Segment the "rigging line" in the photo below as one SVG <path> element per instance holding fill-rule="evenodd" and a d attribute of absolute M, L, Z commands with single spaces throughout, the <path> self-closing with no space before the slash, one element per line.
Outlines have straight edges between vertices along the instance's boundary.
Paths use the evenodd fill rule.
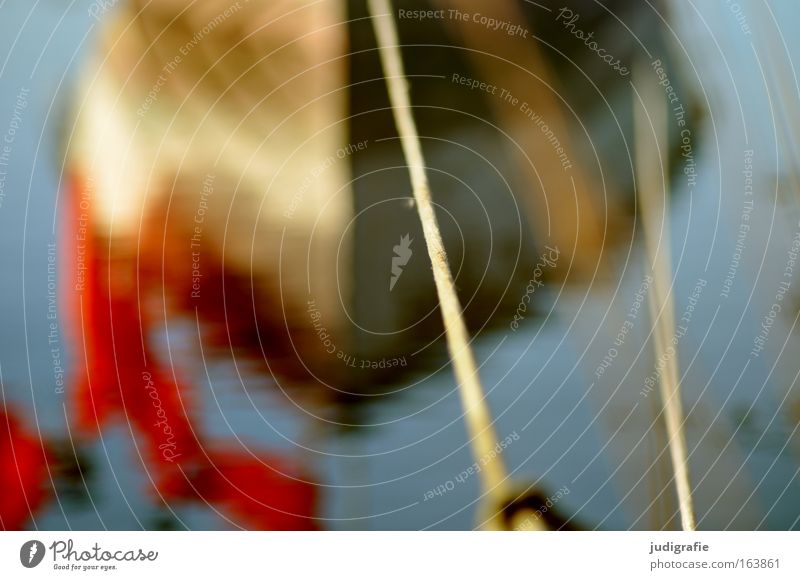
<path fill-rule="evenodd" d="M 670 455 L 680 509 L 682 528 L 688 532 L 696 529 L 684 428 L 685 421 L 681 399 L 677 346 L 674 342 L 675 322 L 669 228 L 669 203 L 667 197 L 668 169 L 664 163 L 665 140 L 667 136 L 667 109 L 657 83 L 646 80 L 646 68 L 639 64 L 636 77 L 641 93 L 634 87 L 634 131 L 636 190 L 641 210 L 640 214 L 644 233 L 647 258 L 652 271 L 653 282 L 648 306 L 654 332 L 654 353 L 657 365 L 660 359 L 664 359 L 664 367 L 659 379 L 659 391 L 662 402 Z"/>
<path fill-rule="evenodd" d="M 506 471 L 502 458 L 494 450 L 497 445 L 497 439 L 469 340 L 468 334 L 434 210 L 419 137 L 411 109 L 407 82 L 399 48 L 398 34 L 392 13 L 390 0 L 369 0 L 368 3 L 395 122 L 408 168 L 414 196 L 423 228 L 424 237 L 431 262 L 446 335 L 447 344 L 459 389 L 473 454 L 482 467 L 479 474 L 483 491 L 489 500 L 497 500 L 494 509 L 500 509 L 499 502 L 505 499 Z"/>

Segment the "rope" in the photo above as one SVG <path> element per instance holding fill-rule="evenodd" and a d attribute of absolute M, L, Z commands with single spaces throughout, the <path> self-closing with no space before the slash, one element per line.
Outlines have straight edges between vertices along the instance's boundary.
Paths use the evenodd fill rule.
<path fill-rule="evenodd" d="M 502 459 L 494 450 L 497 445 L 497 439 L 483 391 L 455 287 L 432 203 L 423 154 L 408 95 L 408 82 L 405 75 L 390 0 L 369 0 L 369 6 L 396 126 L 404 153 L 430 259 L 444 325 L 447 343 L 458 384 L 474 458 L 481 464 L 480 474 L 482 489 L 486 495 L 502 501 L 507 475 Z"/>
<path fill-rule="evenodd" d="M 654 350 L 656 359 L 665 353 L 675 334 L 674 300 L 671 292 L 672 278 L 671 266 L 668 203 L 666 199 L 666 179 L 662 180 L 664 139 L 667 134 L 666 111 L 657 84 L 645 82 L 642 88 L 641 103 L 634 105 L 637 196 L 638 194 L 647 255 L 653 274 L 652 296 L 648 302 L 650 315 L 654 328 Z M 683 427 L 685 419 L 682 408 L 677 349 L 674 355 L 668 358 L 659 381 L 659 391 L 663 407 L 668 439 L 668 445 L 679 503 L 682 527 L 685 531 L 692 531 L 696 528 L 688 466 L 687 450 Z M 652 117 L 647 111 L 656 110 Z M 650 146 L 646 144 L 654 139 L 655 143 Z M 659 229 L 663 233 L 659 240 Z M 658 199 L 661 191 L 663 199 Z"/>

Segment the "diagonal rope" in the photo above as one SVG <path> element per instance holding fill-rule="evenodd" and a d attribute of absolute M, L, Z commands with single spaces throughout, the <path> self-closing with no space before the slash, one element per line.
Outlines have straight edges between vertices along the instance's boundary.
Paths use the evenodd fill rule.
<path fill-rule="evenodd" d="M 667 110 L 657 84 L 650 82 L 643 82 L 638 103 L 634 99 L 634 131 L 635 139 L 637 196 L 640 205 L 647 257 L 653 273 L 653 284 L 648 305 L 653 326 L 655 358 L 666 357 L 664 368 L 659 380 L 659 389 L 666 425 L 669 450 L 680 509 L 682 528 L 687 531 L 695 530 L 695 519 L 689 474 L 686 442 L 683 428 L 685 420 L 682 407 L 678 364 L 677 345 L 673 345 L 675 351 L 671 357 L 665 354 L 675 335 L 675 321 L 670 250 L 669 221 L 669 208 L 666 196 L 666 169 L 663 157 L 667 132 L 666 120 Z M 645 79 L 644 73 L 639 72 L 638 79 Z"/>
<path fill-rule="evenodd" d="M 399 48 L 398 36 L 389 0 L 368 0 L 395 122 L 406 161 L 432 267 L 445 330 L 448 348 L 459 388 L 473 454 L 482 467 L 479 474 L 484 495 L 502 502 L 507 475 L 503 461 L 494 450 L 497 445 L 497 439 L 483 391 L 455 287 L 432 203 L 423 154 L 408 95 L 408 85 Z"/>

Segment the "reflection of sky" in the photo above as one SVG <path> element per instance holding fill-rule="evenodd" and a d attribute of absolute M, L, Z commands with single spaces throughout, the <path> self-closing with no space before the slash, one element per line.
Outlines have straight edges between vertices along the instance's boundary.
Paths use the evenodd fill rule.
<path fill-rule="evenodd" d="M 798 398 L 789 393 L 797 368 L 797 342 L 783 317 L 771 331 L 767 351 L 744 367 L 760 322 L 772 303 L 798 212 L 774 205 L 777 164 L 769 104 L 754 53 L 725 3 L 700 3 L 702 18 L 693 15 L 681 29 L 698 71 L 684 70 L 688 85 L 696 86 L 698 73 L 711 104 L 698 160 L 699 183 L 691 197 L 677 182 L 672 229 L 676 309 L 681 314 L 698 278 L 709 281 L 680 350 L 689 434 L 697 509 L 702 528 L 724 526 L 754 493 L 735 525 L 781 527 L 791 526 L 800 507 L 800 490 L 794 481 L 797 447 L 782 449 L 793 427 L 784 410 Z M 647 517 L 636 520 L 652 500 L 652 483 L 638 481 L 643 466 L 652 460 L 652 435 L 636 446 L 651 422 L 651 401 L 638 394 L 645 376 L 652 370 L 651 354 L 644 341 L 644 324 L 637 325 L 611 369 L 587 389 L 627 312 L 643 272 L 635 255 L 618 290 L 596 291 L 583 303 L 585 290 L 575 289 L 561 296 L 545 326 L 531 325 L 516 333 L 500 332 L 479 340 L 478 355 L 501 437 L 516 432 L 521 438 L 506 451 L 506 460 L 522 481 L 538 479 L 551 492 L 565 485 L 572 491 L 563 501 L 567 512 L 579 514 L 585 523 L 610 528 L 651 525 Z M 56 240 L 52 228 L 58 179 L 56 159 L 60 116 L 68 94 L 70 75 L 62 73 L 80 60 L 81 46 L 93 22 L 80 5 L 64 13 L 57 2 L 3 4 L 0 25 L 0 54 L 10 55 L 0 70 L 0 133 L 4 135 L 20 88 L 29 88 L 28 106 L 13 145 L 0 218 L 0 320 L 0 361 L 5 397 L 26 411 L 45 432 L 64 437 L 62 395 L 56 394 L 47 339 L 47 244 Z M 435 500 L 423 501 L 426 491 L 451 479 L 472 464 L 451 375 L 444 371 L 414 387 L 408 395 L 376 408 L 373 421 L 384 425 L 365 430 L 361 436 L 326 443 L 327 460 L 309 453 L 329 488 L 326 515 L 336 518 L 386 514 L 375 518 L 333 523 L 330 527 L 409 528 L 428 526 L 463 528 L 472 526 L 477 480 L 472 478 Z M 137 491 L 145 476 L 130 465 L 126 430 L 111 431 L 94 452 L 102 481 L 95 499 L 100 516 L 64 506 L 71 527 L 134 527 L 147 522 L 149 502 Z M 283 446 L 300 435 L 294 417 L 262 391 L 250 393 L 270 425 L 265 427 L 235 385 L 226 384 L 224 369 L 210 369 L 214 397 L 202 375 L 196 378 L 208 393 L 205 415 L 214 434 L 230 438 L 229 421 L 244 442 Z M 718 298 L 735 245 L 743 198 L 742 167 L 744 149 L 754 149 L 756 204 L 743 256 L 729 299 Z M 790 1 L 776 3 L 779 22 L 796 22 L 798 8 Z M 64 517 L 56 505 L 40 524 L 46 527 L 65 527 Z M 741 1 L 754 31 L 760 14 Z M 786 40 L 796 56 L 799 40 L 785 28 Z M 204 526 L 203 513 L 186 514 L 191 525 Z M 755 400 L 748 422 L 740 421 Z M 366 461 L 348 455 L 371 455 Z M 716 46 L 705 26 L 714 31 Z"/>

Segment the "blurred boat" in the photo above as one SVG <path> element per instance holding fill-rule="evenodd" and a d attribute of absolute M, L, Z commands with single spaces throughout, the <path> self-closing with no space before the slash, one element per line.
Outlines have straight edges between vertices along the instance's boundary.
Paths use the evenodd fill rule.
<path fill-rule="evenodd" d="M 315 485 L 299 466 L 276 454 L 209 439 L 198 421 L 193 386 L 183 377 L 193 365 L 220 357 L 258 365 L 284 389 L 326 382 L 330 361 L 322 359 L 322 342 L 309 337 L 314 328 L 305 313 L 310 296 L 324 313 L 332 333 L 343 317 L 339 291 L 347 294 L 348 276 L 337 276 L 347 265 L 346 227 L 352 214 L 347 185 L 348 167 L 339 157 L 346 139 L 344 29 L 338 3 L 207 2 L 185 10 L 182 2 L 129 2 L 117 6 L 104 22 L 97 44 L 82 74 L 67 150 L 72 211 L 65 225 L 68 251 L 63 263 L 73 265 L 65 283 L 80 360 L 71 390 L 73 416 L 80 433 L 89 438 L 115 420 L 127 422 L 156 495 L 163 501 L 199 501 L 220 507 L 235 525 L 271 529 L 314 528 Z M 198 327 L 194 358 L 182 358 L 157 346 L 180 317 L 187 317 Z M 300 391 L 307 404 L 326 399 L 325 388 Z"/>

